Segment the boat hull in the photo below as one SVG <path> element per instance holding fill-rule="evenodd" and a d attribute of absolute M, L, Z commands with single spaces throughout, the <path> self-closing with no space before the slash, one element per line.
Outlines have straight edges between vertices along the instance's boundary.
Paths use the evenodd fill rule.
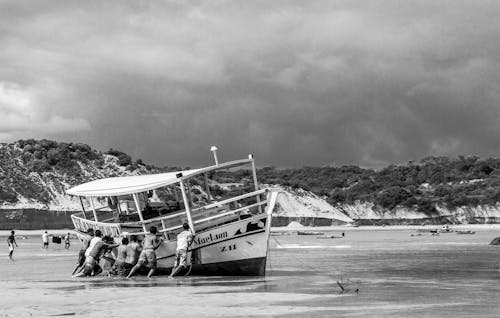
<path fill-rule="evenodd" d="M 267 214 L 260 214 L 241 220 L 219 226 L 209 230 L 197 233 L 188 251 L 188 266 L 178 275 L 225 276 L 265 276 L 271 215 Z M 170 274 L 175 262 L 176 239 L 164 241 L 157 250 L 157 275 Z M 81 240 L 87 235 L 77 231 L 77 233 Z M 120 237 L 115 237 L 115 241 L 119 241 Z"/>
<path fill-rule="evenodd" d="M 270 217 L 266 215 L 260 215 L 228 224 L 197 234 L 189 250 L 188 256 L 189 264 L 188 269 L 191 275 L 204 275 L 211 276 L 215 275 L 228 276 L 261 276 L 265 275 L 266 262 L 268 246 L 269 232 L 267 224 L 270 222 Z M 175 251 L 176 245 L 171 242 L 166 242 L 157 250 L 158 268 L 159 273 L 170 272 L 175 262 Z"/>
<path fill-rule="evenodd" d="M 231 276 L 264 276 L 266 271 L 266 257 L 259 257 L 261 258 L 245 259 L 223 262 L 219 262 L 207 264 L 192 264 L 179 272 L 178 276 Z M 171 273 L 172 268 L 158 268 L 157 274 L 168 275 Z"/>

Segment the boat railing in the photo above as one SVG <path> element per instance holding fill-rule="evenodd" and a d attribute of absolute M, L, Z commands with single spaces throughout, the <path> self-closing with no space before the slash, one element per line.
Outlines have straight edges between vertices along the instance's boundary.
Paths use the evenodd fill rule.
<path fill-rule="evenodd" d="M 121 228 L 120 224 L 116 223 L 110 223 L 98 222 L 87 219 L 80 218 L 79 213 L 71 215 L 72 220 L 76 230 L 83 232 L 87 232 L 87 230 L 91 228 L 95 230 L 99 230 L 105 235 L 115 237 L 121 235 Z"/>
<path fill-rule="evenodd" d="M 260 196 L 266 193 L 267 189 L 262 189 L 238 196 L 209 204 L 205 206 L 193 209 L 191 215 L 196 230 L 206 229 L 222 222 L 229 221 L 243 212 L 247 214 L 252 214 L 252 209 L 261 212 L 267 201 L 266 199 L 260 199 Z M 100 229 L 104 235 L 112 234 L 117 237 L 124 229 L 130 230 L 136 228 L 132 234 L 139 235 L 146 234 L 143 230 L 143 225 L 150 226 L 154 225 L 161 229 L 158 232 L 165 233 L 180 229 L 187 218 L 186 211 L 181 211 L 176 213 L 149 219 L 143 221 L 112 223 L 97 222 L 79 217 L 80 213 L 72 215 L 72 219 L 76 229 L 84 232 L 89 228 Z M 243 205 L 239 205 L 238 202 L 253 197 L 258 198 L 256 203 Z"/>

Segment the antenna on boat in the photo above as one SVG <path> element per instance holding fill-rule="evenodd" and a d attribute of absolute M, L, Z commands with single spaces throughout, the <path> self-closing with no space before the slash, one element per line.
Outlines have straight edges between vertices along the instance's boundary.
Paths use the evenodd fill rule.
<path fill-rule="evenodd" d="M 212 146 L 210 150 L 213 154 L 214 155 L 215 165 L 219 166 L 218 165 L 217 151 L 218 149 L 216 146 Z"/>

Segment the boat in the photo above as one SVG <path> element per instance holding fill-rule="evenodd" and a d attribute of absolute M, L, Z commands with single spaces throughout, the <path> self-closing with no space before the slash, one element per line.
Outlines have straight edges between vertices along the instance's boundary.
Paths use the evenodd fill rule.
<path fill-rule="evenodd" d="M 335 237 L 334 235 L 330 235 L 326 236 L 327 235 L 323 236 L 318 236 L 317 239 L 327 239 L 342 238 L 340 237 Z"/>
<path fill-rule="evenodd" d="M 324 235 L 324 232 L 307 231 L 298 231 L 297 234 L 300 235 Z"/>
<path fill-rule="evenodd" d="M 448 225 L 444 225 L 440 228 L 442 229 L 439 229 L 439 233 L 451 233 L 453 232 L 453 228 L 452 230 Z"/>
<path fill-rule="evenodd" d="M 456 230 L 456 234 L 475 234 L 475 231 L 467 230 Z"/>
<path fill-rule="evenodd" d="M 113 237 L 115 241 L 134 235 L 141 241 L 152 226 L 156 227 L 164 240 L 156 251 L 157 259 L 157 274 L 169 274 L 174 265 L 176 248 L 176 236 L 182 229 L 184 223 L 188 223 L 194 239 L 188 250 L 189 265 L 184 274 L 210 276 L 265 276 L 272 213 L 279 190 L 268 188 L 261 189 L 258 184 L 254 159 L 252 154 L 245 159 L 219 163 L 213 146 L 215 165 L 201 168 L 155 174 L 106 178 L 81 184 L 65 191 L 70 195 L 79 197 L 82 211 L 71 215 L 75 232 L 80 240 L 87 239 L 87 229 L 99 230 L 105 235 Z M 245 167 L 251 172 L 246 174 L 241 187 L 224 192 L 212 178 L 218 174 L 222 174 L 230 169 L 241 169 Z"/>

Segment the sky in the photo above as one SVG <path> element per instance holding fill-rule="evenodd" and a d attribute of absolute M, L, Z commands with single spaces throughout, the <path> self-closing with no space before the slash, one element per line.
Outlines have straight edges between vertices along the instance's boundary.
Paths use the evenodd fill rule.
<path fill-rule="evenodd" d="M 311 1 L 252 0 L 232 1 L 124 1 L 36 1 L 0 0 L 0 143 L 30 138 L 86 143 L 100 150 L 119 149 L 145 161 L 159 165 L 204 166 L 213 162 L 209 147 L 216 144 L 220 161 L 244 158 L 253 153 L 259 166 L 295 167 L 351 164 L 374 168 L 434 156 L 478 155 L 484 157 L 500 157 L 500 1 L 383 0 Z"/>

